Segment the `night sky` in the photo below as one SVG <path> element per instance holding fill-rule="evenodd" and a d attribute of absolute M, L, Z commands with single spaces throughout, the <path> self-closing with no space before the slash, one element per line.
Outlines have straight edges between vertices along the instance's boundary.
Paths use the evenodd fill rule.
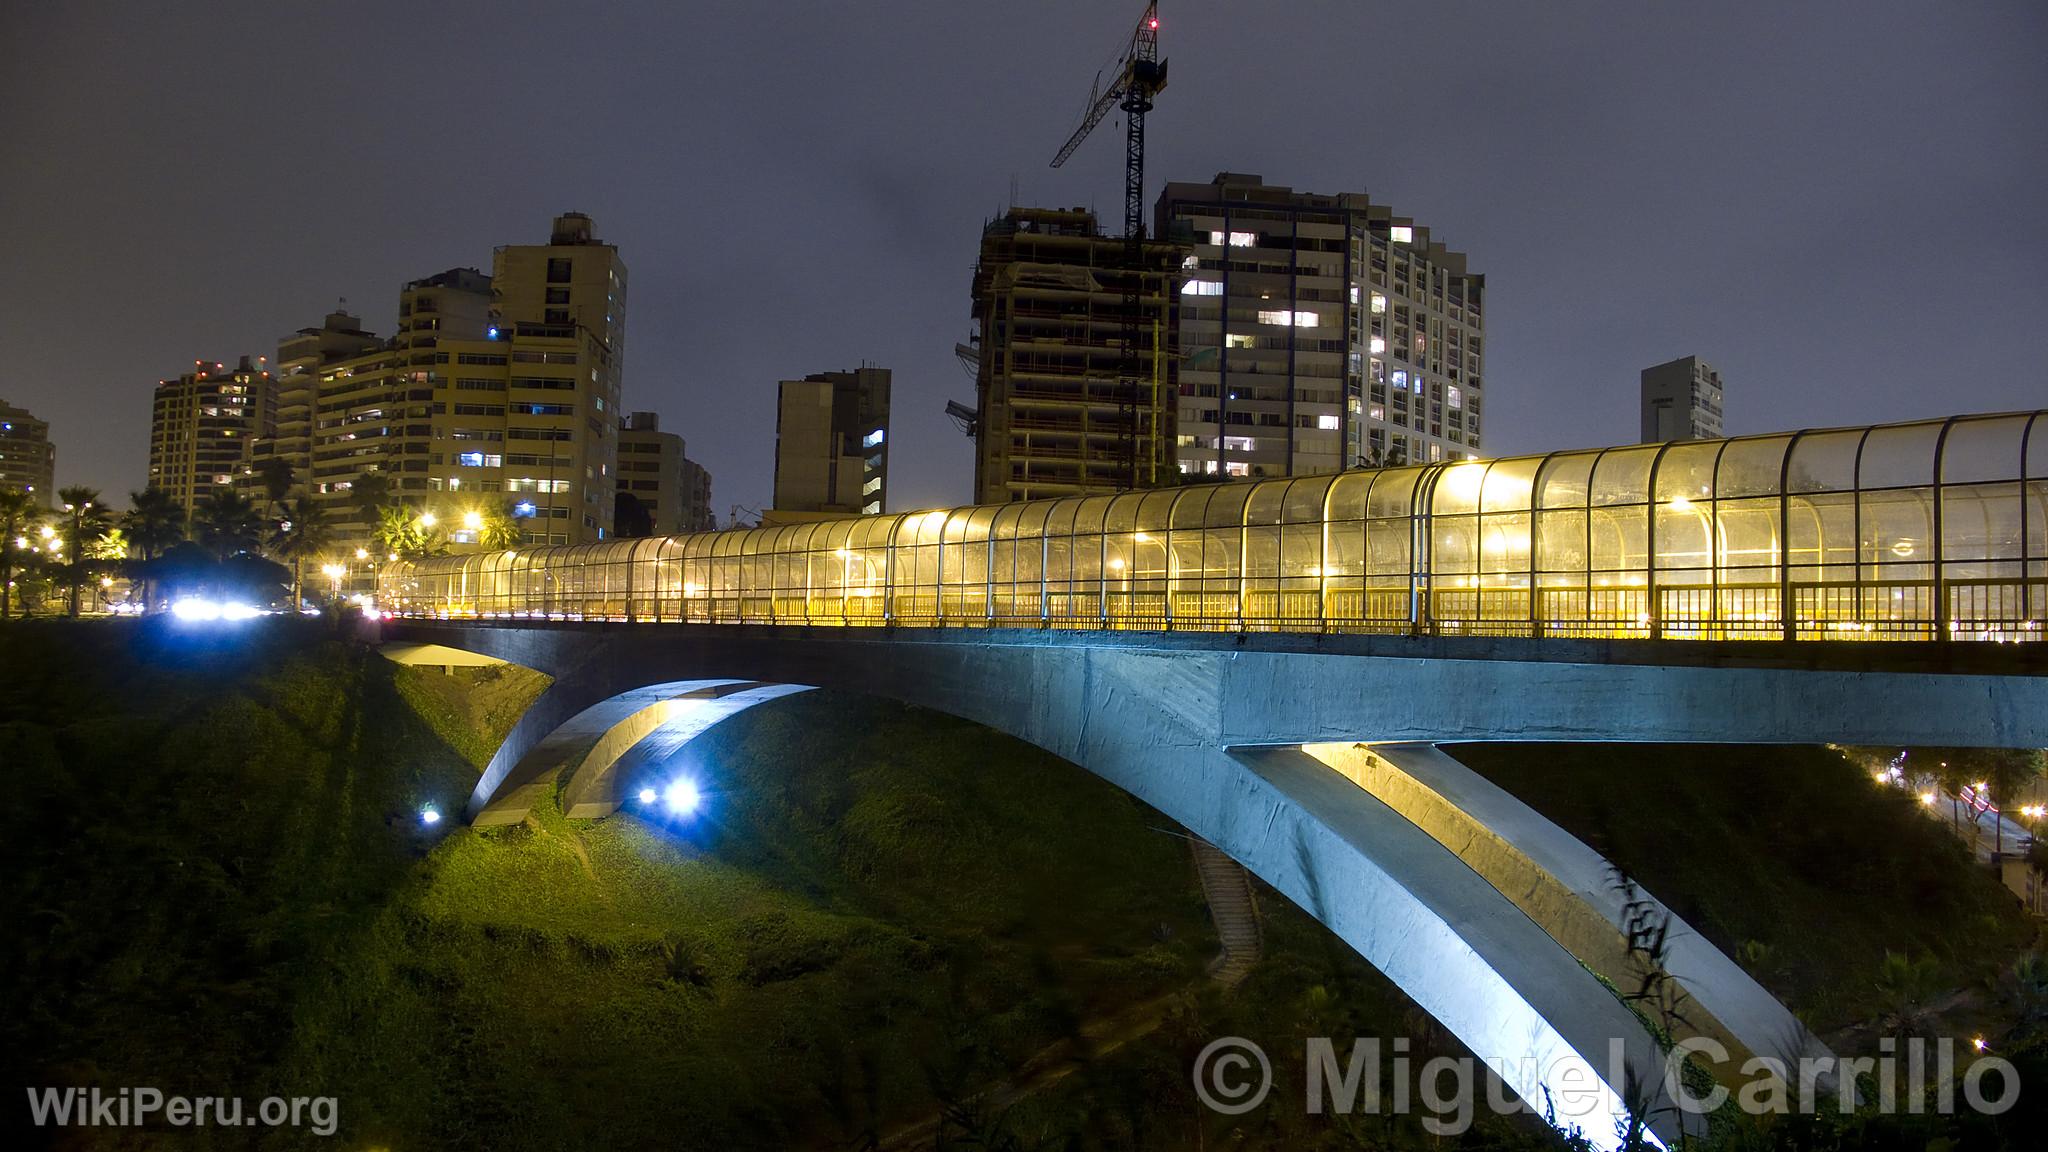
<path fill-rule="evenodd" d="M 777 379 L 872 362 L 895 369 L 891 511 L 967 500 L 970 447 L 940 411 L 973 388 L 950 350 L 969 333 L 969 283 L 981 225 L 1010 199 L 1121 213 L 1120 131 L 1110 122 L 1059 172 L 1046 163 L 1078 121 L 1090 79 L 1143 9 L 1136 0 L 1056 3 L 619 3 L 583 5 L 9 4 L 0 7 L 0 204 L 8 224 L 0 296 L 0 395 L 52 421 L 61 479 L 124 494 L 144 481 L 152 384 L 195 360 L 273 353 L 278 336 L 318 322 L 341 296 L 380 335 L 392 331 L 400 283 L 456 265 L 489 269 L 493 244 L 544 242 L 552 214 L 585 211 L 630 267 L 626 406 L 656 410 L 713 472 L 717 512 L 768 502 Z M 1723 371 L 1731 433 L 2048 405 L 2048 6 L 2037 1 L 1666 5 L 1166 2 L 1161 37 L 1172 80 L 1151 120 L 1148 204 L 1165 179 L 1204 180 L 1227 168 L 1316 192 L 1365 191 L 1428 226 L 1487 276 L 1488 453 L 1507 454 L 1633 440 L 1639 368 L 1695 352 Z"/>

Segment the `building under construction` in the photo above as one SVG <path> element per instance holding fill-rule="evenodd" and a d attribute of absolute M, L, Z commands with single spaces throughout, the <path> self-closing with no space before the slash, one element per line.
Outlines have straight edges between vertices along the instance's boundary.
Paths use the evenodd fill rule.
<path fill-rule="evenodd" d="M 985 225 L 972 292 L 978 346 L 975 502 L 992 503 L 1066 495 L 1108 493 L 1136 487 L 1178 483 L 1174 433 L 1177 402 L 1178 280 L 1187 247 L 1151 241 L 1142 246 L 1136 403 L 1126 407 L 1120 373 L 1127 284 L 1126 239 L 1102 234 L 1094 213 L 1081 209 L 1014 208 Z"/>

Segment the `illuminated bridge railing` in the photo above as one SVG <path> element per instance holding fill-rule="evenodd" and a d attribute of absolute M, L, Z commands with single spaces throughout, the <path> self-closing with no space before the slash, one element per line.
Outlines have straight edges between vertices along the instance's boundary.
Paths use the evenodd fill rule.
<path fill-rule="evenodd" d="M 1928 639 L 2041 641 L 2048 608 L 2048 411 L 1586 451 L 854 518 L 790 526 L 422 559 L 390 565 L 379 577 L 380 602 L 400 615 L 767 624 L 1336 632 L 1693 639 Z"/>

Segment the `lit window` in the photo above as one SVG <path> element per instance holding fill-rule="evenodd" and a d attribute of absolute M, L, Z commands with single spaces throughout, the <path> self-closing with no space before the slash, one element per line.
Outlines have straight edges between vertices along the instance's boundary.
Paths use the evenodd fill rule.
<path fill-rule="evenodd" d="M 1241 452 L 1249 452 L 1254 450 L 1254 440 L 1250 437 L 1224 437 L 1223 442 L 1226 451 Z"/>
<path fill-rule="evenodd" d="M 863 495 L 871 495 L 878 491 L 882 485 L 882 480 L 879 476 L 867 481 L 863 487 Z"/>
<path fill-rule="evenodd" d="M 1252 247 L 1257 245 L 1257 234 L 1249 232 L 1230 232 L 1228 238 L 1229 246 L 1244 247 Z"/>
<path fill-rule="evenodd" d="M 1385 352 L 1386 345 L 1383 337 L 1375 336 L 1370 338 L 1369 347 L 1372 354 L 1381 354 Z"/>
<path fill-rule="evenodd" d="M 1226 243 L 1226 237 L 1223 232 L 1215 231 L 1208 232 L 1208 243 L 1220 246 Z"/>
<path fill-rule="evenodd" d="M 1248 475 L 1249 466 L 1246 462 L 1232 461 L 1225 464 L 1225 470 L 1229 475 L 1242 477 Z"/>
<path fill-rule="evenodd" d="M 1446 398 L 1449 408 L 1456 410 L 1463 409 L 1463 398 L 1461 389 L 1456 386 L 1449 386 L 1446 391 Z"/>
<path fill-rule="evenodd" d="M 1254 347 L 1254 339 L 1251 335 L 1235 334 L 1228 334 L 1225 338 L 1225 347 L 1230 348 L 1237 348 L 1248 349 Z"/>
<path fill-rule="evenodd" d="M 1412 227 L 1406 226 L 1393 226 L 1390 230 L 1390 237 L 1393 242 L 1405 244 L 1412 243 L 1413 237 Z"/>
<path fill-rule="evenodd" d="M 1349 287 L 1349 302 L 1355 305 L 1360 302 L 1361 296 L 1361 289 L 1359 285 L 1354 284 Z"/>
<path fill-rule="evenodd" d="M 1188 270 L 1196 269 L 1200 267 L 1200 257 L 1193 255 L 1189 255 L 1183 259 L 1182 268 Z"/>
<path fill-rule="evenodd" d="M 1260 323 L 1285 326 L 1314 327 L 1318 325 L 1318 318 L 1315 313 L 1303 311 L 1278 310 L 1257 312 L 1257 318 Z"/>
<path fill-rule="evenodd" d="M 1214 281 L 1198 279 L 1190 279 L 1183 283 L 1181 290 L 1183 294 L 1199 296 L 1220 296 L 1223 292 L 1223 285 L 1218 281 Z"/>
<path fill-rule="evenodd" d="M 1374 420 L 1385 420 L 1385 409 L 1381 406 L 1374 406 L 1368 410 L 1370 418 Z"/>
<path fill-rule="evenodd" d="M 1336 414 L 1320 414 L 1317 419 L 1317 427 L 1322 430 L 1338 430 L 1341 426 L 1341 417 Z"/>
<path fill-rule="evenodd" d="M 864 448 L 871 448 L 883 443 L 885 438 L 885 429 L 875 429 L 864 437 L 862 443 Z"/>
<path fill-rule="evenodd" d="M 1400 370 L 1395 370 L 1391 375 L 1392 386 L 1396 389 L 1405 391 L 1408 386 L 1408 375 L 1406 371 Z"/>
<path fill-rule="evenodd" d="M 1370 300 L 1370 310 L 1372 314 L 1384 314 L 1387 309 L 1387 299 L 1383 294 L 1373 293 Z"/>

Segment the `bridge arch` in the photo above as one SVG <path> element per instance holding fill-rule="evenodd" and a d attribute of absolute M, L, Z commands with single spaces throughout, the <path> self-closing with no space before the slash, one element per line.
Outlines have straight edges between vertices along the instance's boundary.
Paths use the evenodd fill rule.
<path fill-rule="evenodd" d="M 1628 1094 L 1638 1114 L 1662 1107 L 1662 1056 L 1640 1021 L 1599 978 L 1626 981 L 1585 957 L 1584 936 L 1601 932 L 1600 917 L 1577 909 L 1579 940 L 1506 895 L 1501 876 L 1477 867 L 1402 798 L 1294 742 L 1231 742 L 1220 729 L 1215 689 L 1166 652 L 1053 645 L 895 645 L 907 656 L 885 672 L 869 660 L 819 656 L 830 644 L 789 643 L 788 629 L 681 629 L 657 638 L 631 628 L 428 628 L 446 639 L 548 672 L 557 678 L 479 784 L 473 815 L 520 819 L 531 799 L 548 793 L 531 773 L 559 772 L 563 809 L 586 817 L 611 812 L 636 765 L 673 752 L 724 713 L 682 714 L 726 699 L 736 708 L 813 686 L 879 695 L 970 719 L 1051 750 L 1146 801 L 1240 862 L 1333 930 L 1478 1055 L 1503 1058 L 1508 1085 L 1539 1108 L 1574 1085 L 1594 1084 L 1592 1114 L 1575 1118 L 1599 1142 Z M 1743 1049 L 1781 1057 L 1825 1053 L 1804 1034 L 1767 1035 L 1792 1017 L 1754 983 L 1699 1000 Z M 581 730 L 571 758 L 537 754 L 563 728 Z M 1699 939 L 1695 944 L 1745 981 L 1733 965 Z M 1655 1129 L 1668 1141 L 1679 1129 L 1668 1116 Z M 1553 856 L 1536 864 L 1561 872 Z"/>

